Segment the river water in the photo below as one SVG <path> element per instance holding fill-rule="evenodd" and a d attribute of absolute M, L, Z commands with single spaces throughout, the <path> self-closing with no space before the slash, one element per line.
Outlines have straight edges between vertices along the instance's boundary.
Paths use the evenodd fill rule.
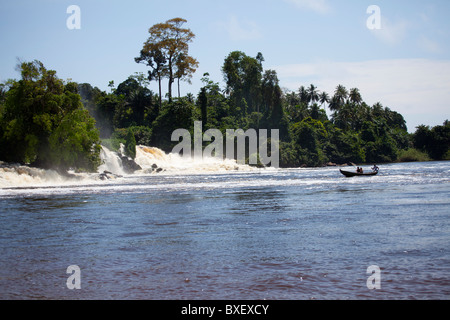
<path fill-rule="evenodd" d="M 302 300 L 311 299 L 450 299 L 450 162 L 380 164 L 380 174 L 373 177 L 344 178 L 335 167 L 311 169 L 253 169 L 225 167 L 202 170 L 176 170 L 153 174 L 142 172 L 111 180 L 84 180 L 71 184 L 58 181 L 51 184 L 39 183 L 7 184 L 4 173 L 0 191 L 0 299 L 244 299 Z M 66 282 L 72 273 L 65 272 L 70 265 L 78 266 L 81 289 L 69 289 Z M 379 266 L 379 273 L 368 273 L 368 266 Z M 367 280 L 375 275 L 379 276 L 369 283 L 379 286 L 369 288 Z"/>

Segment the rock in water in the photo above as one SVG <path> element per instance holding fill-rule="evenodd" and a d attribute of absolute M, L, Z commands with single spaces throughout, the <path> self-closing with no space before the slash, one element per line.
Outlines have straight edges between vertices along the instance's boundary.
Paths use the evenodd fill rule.
<path fill-rule="evenodd" d="M 108 171 L 104 171 L 104 172 L 99 174 L 99 178 L 102 180 L 111 179 L 121 178 L 123 176 L 119 175 L 118 175 Z"/>
<path fill-rule="evenodd" d="M 120 158 L 122 162 L 123 168 L 126 173 L 131 174 L 138 170 L 139 170 L 143 169 L 133 160 L 132 159 L 122 155 Z"/>

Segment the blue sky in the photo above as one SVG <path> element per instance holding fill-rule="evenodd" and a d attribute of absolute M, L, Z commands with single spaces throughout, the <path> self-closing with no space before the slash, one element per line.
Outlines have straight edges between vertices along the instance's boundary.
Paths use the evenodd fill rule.
<path fill-rule="evenodd" d="M 24 61 L 39 59 L 47 68 L 56 70 L 59 78 L 88 83 L 107 91 L 109 81 L 114 79 L 116 86 L 136 72 L 146 72 L 145 66 L 133 62 L 148 35 L 148 28 L 155 24 L 176 17 L 188 20 L 187 26 L 197 35 L 189 51 L 200 63 L 191 85 L 183 83 L 182 94 L 190 92 L 196 95 L 199 90 L 203 73 L 208 72 L 212 80 L 223 85 L 221 69 L 224 59 L 231 51 L 240 50 L 253 57 L 260 51 L 265 57 L 264 68 L 276 70 L 282 87 L 295 92 L 302 85 L 315 84 L 319 90 L 332 94 L 337 85 L 359 88 L 364 100 L 371 105 L 378 102 L 404 115 L 410 132 L 419 124 L 437 125 L 450 118 L 450 21 L 450 1 L 358 0 L 214 0 L 167 1 L 139 0 L 122 1 L 108 0 L 22 0 L 10 1 L 0 0 L 0 82 L 20 76 L 15 69 L 18 58 Z M 81 10 L 81 30 L 67 29 L 66 22 L 70 15 L 66 11 L 69 5 L 78 5 Z M 381 29 L 369 30 L 366 24 L 371 15 L 366 10 L 371 4 L 380 7 Z M 151 83 L 150 89 L 157 91 L 156 83 Z"/>

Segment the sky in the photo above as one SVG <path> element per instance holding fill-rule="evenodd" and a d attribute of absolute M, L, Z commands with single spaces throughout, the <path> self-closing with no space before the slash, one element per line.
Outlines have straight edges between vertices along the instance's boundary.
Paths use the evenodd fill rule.
<path fill-rule="evenodd" d="M 181 95 L 191 93 L 197 95 L 202 85 L 201 79 L 207 71 L 212 81 L 217 82 L 224 88 L 223 75 L 221 70 L 225 57 L 235 49 L 255 58 L 259 51 L 264 57 L 263 68 L 277 71 L 281 87 L 287 91 L 298 91 L 299 87 L 313 84 L 331 96 L 338 85 L 359 89 L 365 102 L 372 105 L 378 102 L 403 115 L 411 133 L 420 123 L 431 126 L 440 125 L 450 117 L 450 1 L 382 0 L 186 0 L 157 1 L 151 0 L 18 0 L 12 1 L 0 0 L 0 82 L 21 78 L 15 67 L 19 61 L 41 60 L 48 69 L 56 70 L 59 78 L 92 85 L 109 92 L 108 83 L 113 80 L 116 86 L 137 72 L 148 72 L 145 66 L 134 62 L 148 36 L 148 29 L 153 25 L 177 17 L 187 19 L 186 25 L 196 36 L 188 51 L 199 61 L 199 67 L 192 79 L 192 84 L 181 83 Z M 80 10 L 79 28 L 69 28 L 74 12 L 67 8 L 75 4 Z M 152 82 L 149 88 L 157 93 L 157 84 Z"/>

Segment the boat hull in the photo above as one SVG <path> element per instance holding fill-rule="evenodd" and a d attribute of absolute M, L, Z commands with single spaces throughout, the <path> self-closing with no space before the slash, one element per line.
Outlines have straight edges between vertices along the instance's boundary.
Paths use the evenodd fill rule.
<path fill-rule="evenodd" d="M 347 177 L 362 176 L 373 176 L 378 174 L 378 171 L 371 172 L 365 173 L 359 173 L 355 172 L 345 171 L 341 169 L 340 171 L 343 175 Z"/>

